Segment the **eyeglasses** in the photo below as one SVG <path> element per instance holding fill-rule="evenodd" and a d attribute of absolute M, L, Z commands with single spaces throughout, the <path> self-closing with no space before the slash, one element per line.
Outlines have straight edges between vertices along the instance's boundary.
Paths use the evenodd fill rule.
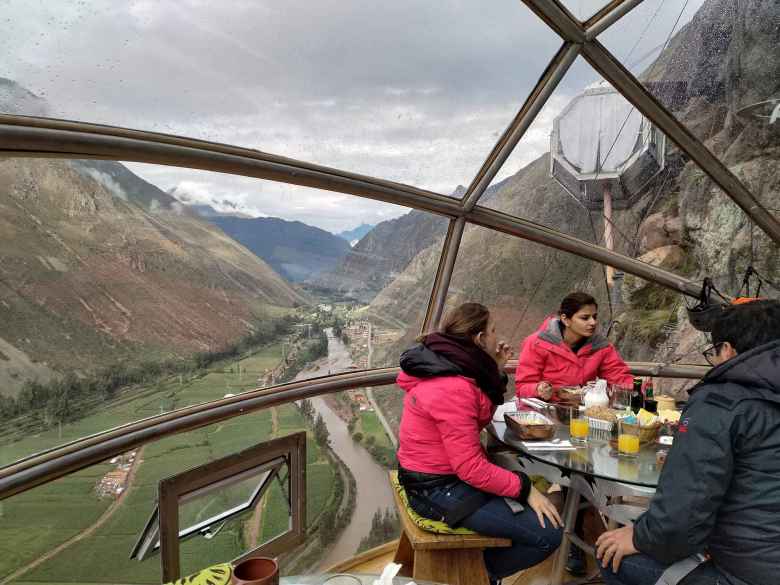
<path fill-rule="evenodd" d="M 710 365 L 714 366 L 716 365 L 713 360 L 717 357 L 724 343 L 725 342 L 719 342 L 705 349 L 702 354 L 706 360 Z"/>

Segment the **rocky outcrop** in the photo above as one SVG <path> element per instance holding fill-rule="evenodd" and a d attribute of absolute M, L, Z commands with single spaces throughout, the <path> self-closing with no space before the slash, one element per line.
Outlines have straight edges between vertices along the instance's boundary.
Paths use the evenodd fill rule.
<path fill-rule="evenodd" d="M 661 212 L 649 215 L 640 226 L 638 234 L 639 242 L 639 253 L 642 254 L 649 251 L 663 246 L 678 245 L 682 242 L 682 220 L 678 217 L 671 217 Z"/>

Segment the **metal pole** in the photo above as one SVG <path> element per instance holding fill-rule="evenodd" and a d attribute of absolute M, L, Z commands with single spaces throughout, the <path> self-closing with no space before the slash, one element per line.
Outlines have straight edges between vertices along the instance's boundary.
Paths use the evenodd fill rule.
<path fill-rule="evenodd" d="M 321 395 L 366 386 L 379 386 L 392 384 L 399 372 L 399 368 L 386 368 L 365 372 L 332 375 L 322 380 L 298 381 L 271 388 L 262 388 L 231 397 L 187 407 L 104 431 L 22 459 L 0 469 L 0 500 L 10 497 L 123 453 L 147 443 L 267 408 Z M 658 363 L 639 362 L 627 364 L 632 374 L 662 377 L 699 379 L 711 368 L 704 366 L 682 365 L 670 365 Z M 512 373 L 517 365 L 517 360 L 510 360 L 505 367 L 506 373 Z"/>
<path fill-rule="evenodd" d="M 445 239 L 425 318 L 421 327 L 421 333 L 425 333 L 438 327 L 443 311 L 447 294 L 465 225 L 465 218 L 461 217 L 456 220 L 450 222 L 447 235 Z"/>
<path fill-rule="evenodd" d="M 0 115 L 0 153 L 20 157 L 91 158 L 151 163 L 234 174 L 355 195 L 452 216 L 460 215 L 461 204 L 453 198 L 405 185 L 268 154 L 258 151 L 199 141 L 160 139 L 158 134 L 101 127 L 96 131 L 94 125 L 53 121 L 45 127 L 39 119 L 35 125 L 9 124 L 9 119 L 18 117 Z"/>
<path fill-rule="evenodd" d="M 641 3 L 644 0 L 625 0 L 620 4 L 609 12 L 601 11 L 586 22 L 586 39 L 590 41 L 594 39 L 612 25 Z"/>
<path fill-rule="evenodd" d="M 662 269 L 618 253 L 609 251 L 605 248 L 561 233 L 541 225 L 507 215 L 497 211 L 478 207 L 468 216 L 470 222 L 536 242 L 608 265 L 623 271 L 672 289 L 695 298 L 699 296 L 701 285 Z"/>
<path fill-rule="evenodd" d="M 451 198 L 372 178 L 344 173 L 335 169 L 315 168 L 307 163 L 283 164 L 275 161 L 278 157 L 254 151 L 204 143 L 207 147 L 197 148 L 156 141 L 154 133 L 148 140 L 109 135 L 107 127 L 101 128 L 102 132 L 93 134 L 55 128 L 26 127 L 0 124 L 0 144 L 5 144 L 5 152 L 12 152 L 27 156 L 50 156 L 58 158 L 97 158 L 111 160 L 128 160 L 203 169 L 268 179 L 362 196 L 465 220 L 486 227 L 511 234 L 607 264 L 691 296 L 698 297 L 700 286 L 684 278 L 564 234 L 545 226 L 477 206 L 470 212 L 466 212 L 458 201 Z M 219 150 L 243 150 L 244 155 L 226 154 Z M 431 324 L 429 316 L 440 318 L 440 313 L 426 316 L 426 324 Z M 440 296 L 446 293 L 446 288 L 434 288 Z M 440 310 L 442 305 L 434 303 L 433 308 Z M 9 116 L 0 116 L 1 121 Z"/>
<path fill-rule="evenodd" d="M 570 42 L 581 44 L 586 41 L 584 29 L 577 19 L 557 0 L 522 0 L 534 13 L 546 23 L 564 39 Z"/>
<path fill-rule="evenodd" d="M 603 191 L 604 211 L 604 235 L 606 248 L 610 251 L 614 251 L 614 244 L 612 218 L 612 197 L 611 188 L 608 182 L 605 182 Z M 614 268 L 609 264 L 605 265 L 606 271 L 606 276 L 608 287 L 611 291 L 614 283 Z"/>

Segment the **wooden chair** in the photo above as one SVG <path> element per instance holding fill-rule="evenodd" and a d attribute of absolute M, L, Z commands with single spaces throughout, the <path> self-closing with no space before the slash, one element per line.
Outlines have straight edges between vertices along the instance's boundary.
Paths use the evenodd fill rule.
<path fill-rule="evenodd" d="M 394 558 L 394 562 L 402 564 L 400 575 L 416 579 L 434 581 L 451 585 L 488 585 L 489 579 L 484 563 L 483 552 L 486 548 L 511 546 L 511 540 L 484 536 L 476 534 L 457 535 L 432 533 L 421 529 L 412 521 L 397 491 L 392 489 L 401 524 L 401 534 Z"/>

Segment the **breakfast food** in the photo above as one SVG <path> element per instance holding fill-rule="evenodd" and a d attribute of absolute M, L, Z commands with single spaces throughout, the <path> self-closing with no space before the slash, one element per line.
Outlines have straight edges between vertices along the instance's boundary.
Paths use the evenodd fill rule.
<path fill-rule="evenodd" d="M 600 406 L 594 406 L 586 409 L 585 414 L 589 418 L 611 422 L 617 422 L 617 411 L 608 407 Z"/>
<path fill-rule="evenodd" d="M 675 410 L 676 406 L 674 397 L 666 395 L 656 395 L 655 398 L 657 405 L 658 411 L 665 410 Z"/>

